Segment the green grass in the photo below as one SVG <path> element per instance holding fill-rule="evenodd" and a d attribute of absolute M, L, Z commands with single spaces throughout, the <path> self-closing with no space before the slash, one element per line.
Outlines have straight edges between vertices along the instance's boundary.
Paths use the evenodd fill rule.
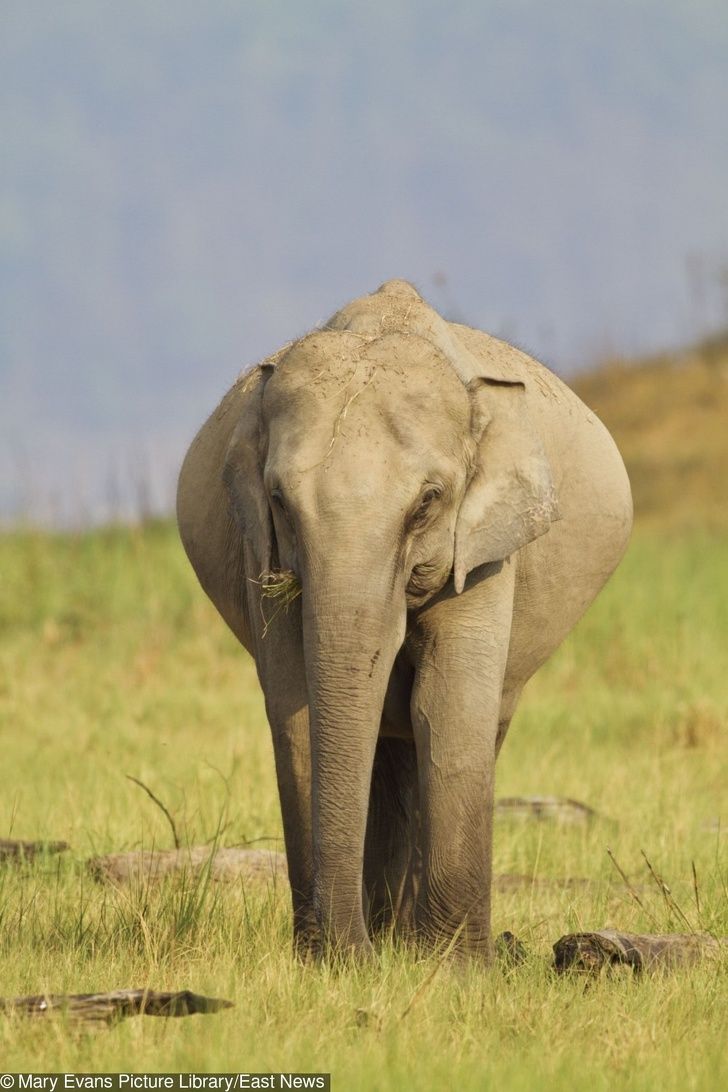
<path fill-rule="evenodd" d="M 290 926 L 286 894 L 187 880 L 121 893 L 94 883 L 83 867 L 93 853 L 172 844 L 165 817 L 125 775 L 139 777 L 164 799 L 190 844 L 216 838 L 226 845 L 281 836 L 271 748 L 253 666 L 199 591 L 171 527 L 160 525 L 64 537 L 22 532 L 0 536 L 0 837 L 68 839 L 72 854 L 0 870 L 0 993 L 75 992 L 127 987 L 187 988 L 236 1000 L 231 1012 L 182 1020 L 132 1019 L 110 1031 L 82 1032 L 63 1025 L 0 1019 L 0 1054 L 4 1070 L 331 1070 L 335 1088 L 639 1089 L 716 1089 L 728 1083 L 726 962 L 637 979 L 622 973 L 594 980 L 555 977 L 549 969 L 550 945 L 565 932 L 611 925 L 634 931 L 683 930 L 686 924 L 650 882 L 641 849 L 665 878 L 690 926 L 728 936 L 725 835 L 708 828 L 726 814 L 728 691 L 724 641 L 728 628 L 728 538 L 640 531 L 613 581 L 563 648 L 530 684 L 499 761 L 498 795 L 549 793 L 573 796 L 590 804 L 604 817 L 585 827 L 497 822 L 494 868 L 541 877 L 584 877 L 592 884 L 567 888 L 535 886 L 495 895 L 495 929 L 515 931 L 532 953 L 524 966 L 487 972 L 440 969 L 388 944 L 372 967 L 347 970 L 300 968 L 289 957 Z M 642 907 L 631 901 L 607 856 L 608 845 L 638 888 Z M 693 887 L 692 864 L 698 877 L 699 909 Z"/>

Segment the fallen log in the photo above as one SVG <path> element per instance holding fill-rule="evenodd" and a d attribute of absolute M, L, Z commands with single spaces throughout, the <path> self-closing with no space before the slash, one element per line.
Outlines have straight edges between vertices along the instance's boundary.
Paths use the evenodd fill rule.
<path fill-rule="evenodd" d="M 5 839 L 0 839 L 0 862 L 8 861 L 15 862 L 31 860 L 37 856 L 41 856 L 45 854 L 55 854 L 67 851 L 70 847 L 66 841 L 28 841 Z"/>
<path fill-rule="evenodd" d="M 638 972 L 660 968 L 671 968 L 690 965 L 728 951 L 728 938 L 717 938 L 704 934 L 636 935 L 608 929 L 598 931 L 564 935 L 553 946 L 555 968 L 559 972 L 574 970 L 594 973 L 611 966 L 626 965 Z"/>
<path fill-rule="evenodd" d="M 188 990 L 173 992 L 156 991 L 148 989 L 121 990 L 98 994 L 40 995 L 4 999 L 0 997 L 0 1013 L 10 1013 L 35 1018 L 58 1014 L 77 1020 L 110 1024 L 130 1016 L 140 1015 L 170 1017 L 180 1017 L 195 1014 L 207 1014 L 233 1007 L 232 1001 L 198 995 Z"/>
<path fill-rule="evenodd" d="M 166 851 L 140 851 L 99 856 L 88 861 L 86 865 L 97 880 L 120 884 L 157 881 L 176 873 L 198 875 L 209 864 L 211 880 L 218 882 L 233 882 L 240 880 L 262 884 L 271 883 L 287 883 L 287 868 L 285 855 L 276 851 L 233 848 L 220 848 L 213 855 L 209 845 Z M 494 888 L 502 893 L 530 888 L 555 890 L 567 888 L 584 888 L 592 886 L 594 881 L 581 877 L 543 877 L 524 874 L 507 873 L 493 875 Z"/>
<path fill-rule="evenodd" d="M 209 845 L 165 851 L 139 851 L 101 856 L 90 859 L 86 865 L 96 880 L 120 885 L 161 880 L 176 873 L 198 875 L 209 865 L 212 881 L 229 883 L 241 880 L 263 885 L 268 883 L 287 884 L 287 867 L 285 855 L 276 851 L 235 848 L 220 848 L 213 855 Z M 493 875 L 493 888 L 501 894 L 532 888 L 543 890 L 582 889 L 594 886 L 595 881 L 582 877 L 545 877 L 514 873 L 502 873 Z"/>
<path fill-rule="evenodd" d="M 158 881 L 174 873 L 199 875 L 208 867 L 211 880 L 222 882 L 234 882 L 240 880 L 257 883 L 288 882 L 285 854 L 262 849 L 219 848 L 215 851 L 208 845 L 167 851 L 143 851 L 113 854 L 92 858 L 87 863 L 88 868 L 97 880 L 121 884 Z"/>

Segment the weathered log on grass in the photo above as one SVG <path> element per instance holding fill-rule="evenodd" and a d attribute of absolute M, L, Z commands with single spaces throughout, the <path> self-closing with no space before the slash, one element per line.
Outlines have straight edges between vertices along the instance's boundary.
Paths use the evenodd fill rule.
<path fill-rule="evenodd" d="M 496 817 L 523 820 L 549 820 L 569 824 L 581 824 L 600 818 L 599 814 L 587 805 L 573 799 L 550 796 L 521 796 L 496 799 L 495 810 Z"/>
<path fill-rule="evenodd" d="M 142 851 L 99 856 L 88 861 L 87 866 L 97 880 L 121 884 L 154 882 L 175 873 L 199 876 L 208 868 L 211 880 L 222 882 L 287 883 L 287 871 L 285 854 L 262 849 L 220 848 L 214 851 L 208 845 L 167 851 Z"/>
<path fill-rule="evenodd" d="M 70 847 L 66 841 L 28 841 L 5 839 L 0 839 L 0 862 L 17 862 L 31 860 L 37 856 L 48 854 L 56 854 L 67 851 Z"/>
<path fill-rule="evenodd" d="M 64 995 L 40 995 L 6 999 L 0 998 L 0 1012 L 36 1018 L 56 1014 L 75 1020 L 111 1024 L 127 1017 L 139 1015 L 167 1017 L 180 1017 L 199 1013 L 208 1014 L 232 1007 L 233 1003 L 227 1000 L 197 995 L 188 990 L 173 992 L 163 992 L 146 989 L 112 991 L 108 993 Z"/>
<path fill-rule="evenodd" d="M 143 851 L 114 854 L 92 858 L 86 865 L 97 880 L 121 885 L 159 881 L 174 874 L 184 874 L 198 876 L 209 866 L 211 880 L 218 882 L 250 882 L 262 885 L 271 883 L 287 885 L 287 868 L 285 854 L 273 851 L 257 849 L 218 848 L 213 857 L 210 847 L 204 846 L 170 851 Z M 525 874 L 507 873 L 493 875 L 494 889 L 503 894 L 527 889 L 556 890 L 592 887 L 595 881 L 581 877 L 544 877 Z"/>
<path fill-rule="evenodd" d="M 637 971 L 686 966 L 728 951 L 728 938 L 717 938 L 703 934 L 638 935 L 608 929 L 599 931 L 564 935 L 553 947 L 555 969 L 560 972 L 570 970 L 597 972 L 610 966 L 625 965 Z"/>

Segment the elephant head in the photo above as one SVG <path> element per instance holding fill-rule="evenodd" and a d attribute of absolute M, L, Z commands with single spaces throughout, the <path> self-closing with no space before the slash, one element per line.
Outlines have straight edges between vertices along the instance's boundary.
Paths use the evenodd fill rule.
<path fill-rule="evenodd" d="M 311 717 L 314 846 L 319 913 L 333 938 L 345 944 L 357 930 L 361 895 L 361 867 L 372 762 L 388 680 L 405 636 L 407 613 L 421 608 L 453 578 L 453 595 L 462 592 L 484 564 L 501 561 L 544 532 L 557 514 L 549 464 L 528 416 L 524 384 L 503 373 L 496 361 L 487 369 L 467 349 L 453 328 L 432 311 L 408 283 L 395 281 L 340 311 L 323 327 L 290 346 L 250 375 L 250 394 L 226 452 L 224 479 L 256 573 L 291 569 L 301 583 L 304 651 Z"/>

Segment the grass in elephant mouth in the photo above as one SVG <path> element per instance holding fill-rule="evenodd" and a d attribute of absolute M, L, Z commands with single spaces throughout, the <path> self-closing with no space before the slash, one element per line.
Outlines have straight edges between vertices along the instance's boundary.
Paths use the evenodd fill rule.
<path fill-rule="evenodd" d="M 261 574 L 257 582 L 261 589 L 261 612 L 264 622 L 263 636 L 265 637 L 271 625 L 281 610 L 286 610 L 301 594 L 302 590 L 300 582 L 294 572 L 290 570 L 270 570 Z M 272 600 L 275 604 L 275 608 L 272 614 L 268 616 L 263 608 L 263 600 Z"/>

